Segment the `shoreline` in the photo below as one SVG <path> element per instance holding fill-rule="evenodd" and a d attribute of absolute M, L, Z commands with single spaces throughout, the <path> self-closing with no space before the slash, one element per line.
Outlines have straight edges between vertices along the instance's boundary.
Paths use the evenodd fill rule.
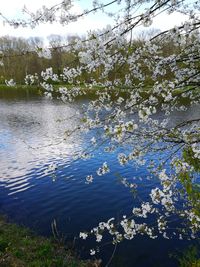
<path fill-rule="evenodd" d="M 54 240 L 37 235 L 29 229 L 10 222 L 8 220 L 5 216 L 0 215 L 0 266 L 3 267 L 100 267 L 100 261 L 84 260 L 79 259 L 75 254 L 75 252 L 65 246 L 65 245 Z"/>

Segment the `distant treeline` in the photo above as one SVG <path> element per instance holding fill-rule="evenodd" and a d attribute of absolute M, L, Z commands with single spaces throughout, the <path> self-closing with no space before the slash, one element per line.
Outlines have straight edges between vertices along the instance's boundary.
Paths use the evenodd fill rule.
<path fill-rule="evenodd" d="M 50 59 L 38 56 L 38 53 L 33 51 L 38 50 L 38 51 L 42 48 L 46 48 L 43 39 L 38 37 L 32 37 L 28 39 L 5 36 L 0 38 L 0 50 L 3 64 L 0 68 L 0 83 L 4 83 L 4 81 L 13 78 L 16 82 L 20 84 L 24 84 L 24 79 L 27 74 L 33 74 L 37 73 L 40 74 L 42 70 L 44 70 L 47 68 L 52 67 L 55 73 L 59 74 L 62 73 L 62 69 L 68 65 L 75 67 L 77 63 L 75 62 L 77 57 L 74 53 L 64 51 L 61 47 L 63 43 L 68 44 L 73 43 L 77 36 L 62 37 L 58 35 L 52 35 L 48 37 L 49 41 L 49 47 L 52 47 L 51 51 L 51 55 L 52 55 Z"/>
<path fill-rule="evenodd" d="M 26 39 L 6 36 L 0 38 L 0 56 L 4 64 L 0 65 L 0 82 L 1 84 L 12 78 L 19 84 L 24 84 L 24 77 L 28 74 L 40 73 L 47 68 L 52 67 L 53 71 L 58 75 L 62 73 L 64 67 L 75 68 L 80 65 L 80 63 L 78 55 L 79 51 L 73 49 L 73 45 L 77 39 L 84 40 L 84 37 L 72 36 L 64 37 L 57 35 L 52 35 L 48 37 L 49 42 L 48 46 L 51 47 L 51 58 L 39 57 L 37 52 L 35 51 L 45 47 L 43 39 L 38 37 Z M 109 49 L 111 54 L 118 49 L 120 54 L 127 53 L 127 59 L 130 50 L 131 54 L 135 50 L 145 45 L 146 41 L 159 32 L 154 31 L 144 34 L 142 34 L 130 43 L 128 40 L 124 47 L 120 48 L 113 46 Z M 177 55 L 179 54 L 184 56 L 184 45 L 188 44 L 180 45 L 175 44 L 170 40 L 162 39 L 159 43 L 160 55 L 166 57 L 172 55 L 172 54 Z M 107 75 L 106 79 L 112 81 L 119 78 L 124 77 L 126 73 L 132 76 L 132 81 L 137 84 L 137 77 L 134 81 L 134 74 L 132 74 L 127 63 L 125 62 L 121 65 L 116 64 L 114 68 Z M 81 77 L 79 77 L 79 81 L 88 83 L 94 78 L 97 82 L 105 67 L 101 64 L 95 71 L 90 73 L 86 70 L 81 72 Z M 145 82 L 149 85 L 153 84 L 152 75 L 146 65 L 145 62 L 141 60 L 141 71 L 146 73 L 146 77 Z M 165 66 L 166 73 L 161 75 L 161 79 L 173 78 L 173 72 Z M 152 55 L 145 55 L 146 60 Z M 64 49 L 66 44 L 69 49 Z M 179 57 L 180 65 L 180 67 L 182 63 Z M 158 81 L 159 77 L 157 77 Z"/>

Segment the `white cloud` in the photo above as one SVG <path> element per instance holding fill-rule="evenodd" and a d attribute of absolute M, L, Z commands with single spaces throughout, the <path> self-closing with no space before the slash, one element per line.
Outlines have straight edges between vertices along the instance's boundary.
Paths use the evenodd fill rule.
<path fill-rule="evenodd" d="M 0 25 L 0 36 L 7 35 L 19 37 L 23 37 L 27 38 L 31 36 L 47 37 L 49 35 L 54 34 L 65 35 L 76 34 L 81 35 L 87 32 L 87 31 L 96 29 L 104 27 L 109 23 L 109 19 L 101 18 L 100 17 L 93 19 L 96 16 L 91 16 L 79 20 L 78 22 L 74 22 L 68 25 L 64 26 L 60 25 L 59 23 L 55 23 L 51 24 L 50 23 L 42 24 L 33 29 L 28 28 L 21 28 L 15 29 L 6 24 L 4 24 L 1 20 Z M 16 0 L 12 4 L 13 0 L 8 0 L 1 4 L 0 10 L 2 14 L 10 18 L 22 17 L 22 13 L 23 5 L 21 0 Z M 51 6 L 58 2 L 54 0 L 26 0 L 26 6 L 28 10 L 35 11 L 43 5 Z M 81 5 L 76 4 L 72 7 L 72 12 L 82 13 Z"/>
<path fill-rule="evenodd" d="M 18 16 L 21 14 L 22 14 L 22 10 L 25 4 L 29 10 L 35 11 L 41 7 L 41 6 L 46 5 L 50 7 L 50 6 L 54 5 L 59 2 L 56 0 L 17 0 L 5 0 L 7 1 L 2 1 L 2 3 L 0 5 L 0 10 L 2 14 L 9 17 L 13 17 Z"/>
<path fill-rule="evenodd" d="M 162 31 L 167 30 L 174 27 L 174 26 L 178 26 L 187 19 L 187 16 L 177 12 L 175 12 L 171 14 L 163 13 L 162 15 L 155 17 L 153 22 L 152 27 L 161 29 Z"/>
<path fill-rule="evenodd" d="M 88 31 L 104 27 L 111 22 L 111 20 L 102 15 L 102 17 L 99 15 L 92 15 L 78 21 L 70 24 L 66 26 L 62 26 L 58 23 L 50 24 L 42 24 L 38 26 L 34 29 L 26 28 L 21 28 L 15 29 L 7 25 L 8 24 L 4 25 L 3 22 L 0 22 L 0 36 L 6 35 L 15 36 L 19 37 L 20 36 L 27 38 L 31 36 L 37 36 L 46 38 L 49 35 L 53 34 L 66 35 L 75 34 L 82 35 Z M 178 13 L 174 13 L 170 15 L 164 13 L 154 19 L 154 24 L 150 27 L 162 30 L 166 30 L 176 25 L 178 25 L 185 20 L 185 16 Z M 22 17 L 22 11 L 24 5 L 22 0 L 7 0 L 0 4 L 0 12 L 6 16 L 11 18 L 16 17 Z M 26 6 L 29 10 L 34 11 L 41 7 L 43 5 L 51 6 L 59 2 L 57 0 L 26 0 Z M 82 10 L 79 4 L 76 3 L 73 8 L 73 11 L 80 13 Z M 136 29 L 136 32 L 145 29 L 140 27 Z"/>

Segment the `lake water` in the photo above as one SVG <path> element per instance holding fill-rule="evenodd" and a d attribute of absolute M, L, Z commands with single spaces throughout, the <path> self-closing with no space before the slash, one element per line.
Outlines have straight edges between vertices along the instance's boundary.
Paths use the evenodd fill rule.
<path fill-rule="evenodd" d="M 101 221 L 107 220 L 112 217 L 121 218 L 123 214 L 130 214 L 133 207 L 138 204 L 129 190 L 118 181 L 119 174 L 130 179 L 137 178 L 140 185 L 140 196 L 145 200 L 151 187 L 158 181 L 154 180 L 146 181 L 148 173 L 144 166 L 138 169 L 133 166 L 129 165 L 124 168 L 119 166 L 116 157 L 116 152 L 109 154 L 104 152 L 102 147 L 95 151 L 95 156 L 89 160 L 73 160 L 73 154 L 88 146 L 90 136 L 77 134 L 67 137 L 66 132 L 79 124 L 76 113 L 81 111 L 81 101 L 71 104 L 65 104 L 57 100 L 51 101 L 30 91 L 23 90 L 19 93 L 9 89 L 0 92 L 0 213 L 7 214 L 11 221 L 27 226 L 39 234 L 47 236 L 52 236 L 51 222 L 56 219 L 58 232 L 65 236 L 67 241 L 72 241 L 74 237 L 78 237 L 80 231 L 89 230 L 95 226 Z M 118 246 L 111 264 L 108 266 L 137 267 L 153 267 L 157 266 L 168 267 L 178 266 L 176 262 L 168 256 L 187 246 L 188 242 L 179 240 L 168 240 L 161 238 L 151 240 L 146 237 L 139 236 L 131 241 L 126 241 Z M 82 258 L 90 258 L 88 250 L 96 245 L 94 240 L 83 241 L 76 238 L 75 247 Z M 96 256 L 103 259 L 103 267 L 112 255 L 113 246 L 107 243 L 107 236 L 102 243 L 101 252 Z M 103 176 L 95 176 L 96 170 L 106 161 L 113 166 L 110 173 Z M 188 118 L 194 118 L 200 114 L 200 107 L 196 106 L 187 113 Z M 181 121 L 186 118 L 184 113 L 176 112 L 171 121 Z M 50 163 L 56 163 L 58 167 L 57 171 L 45 173 Z M 93 183 L 87 185 L 84 180 L 88 174 L 93 174 L 95 178 Z M 141 182 L 140 178 L 145 178 Z"/>

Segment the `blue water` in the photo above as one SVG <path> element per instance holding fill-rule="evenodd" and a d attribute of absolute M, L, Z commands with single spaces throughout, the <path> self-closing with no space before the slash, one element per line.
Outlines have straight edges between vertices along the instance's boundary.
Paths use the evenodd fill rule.
<path fill-rule="evenodd" d="M 88 140 L 90 136 L 78 133 L 67 138 L 65 132 L 79 124 L 79 119 L 74 119 L 77 111 L 81 112 L 81 101 L 73 104 L 65 104 L 56 100 L 49 101 L 40 96 L 22 95 L 18 96 L 1 97 L 0 102 L 0 213 L 7 214 L 10 220 L 29 227 L 37 233 L 47 236 L 52 236 L 51 224 L 55 219 L 60 236 L 66 236 L 66 242 L 73 241 L 74 237 L 78 237 L 80 231 L 87 231 L 96 226 L 101 221 L 107 220 L 112 217 L 120 218 L 125 214 L 131 214 L 132 208 L 140 202 L 119 181 L 119 176 L 127 178 L 131 181 L 136 181 L 139 189 L 139 196 L 146 200 L 151 189 L 158 182 L 154 179 L 146 179 L 149 174 L 144 166 L 137 169 L 131 164 L 125 167 L 119 166 L 116 157 L 116 152 L 110 153 L 105 153 L 102 147 L 96 150 L 93 157 L 88 160 L 74 160 L 73 154 L 88 146 Z M 144 236 L 139 236 L 131 241 L 126 241 L 118 246 L 110 266 L 137 267 L 153 267 L 157 266 L 170 267 L 177 266 L 177 262 L 169 257 L 169 253 L 175 253 L 189 244 L 185 241 L 158 239 L 152 240 Z M 89 249 L 95 247 L 96 243 L 91 239 L 84 241 L 76 238 L 75 249 L 82 258 L 89 258 Z M 105 237 L 101 243 L 102 247 L 96 258 L 103 258 L 103 267 L 109 261 L 114 247 L 108 243 L 110 237 Z M 103 176 L 97 176 L 96 171 L 106 160 L 111 167 L 111 172 Z M 56 163 L 59 167 L 54 171 L 46 174 L 45 171 L 51 163 Z M 187 115 L 190 118 L 199 114 L 200 108 L 196 107 L 195 109 L 191 109 Z M 94 182 L 90 184 L 85 184 L 85 179 L 88 174 L 93 174 Z M 178 121 L 183 120 L 183 114 L 177 112 L 171 120 Z M 121 146 L 120 151 L 128 149 Z"/>

